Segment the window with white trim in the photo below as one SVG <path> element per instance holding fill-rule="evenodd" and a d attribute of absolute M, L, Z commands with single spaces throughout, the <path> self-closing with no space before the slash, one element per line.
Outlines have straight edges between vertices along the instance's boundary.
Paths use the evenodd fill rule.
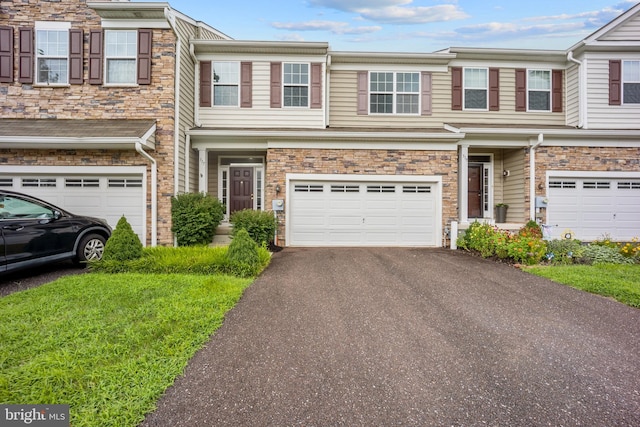
<path fill-rule="evenodd" d="M 369 80 L 369 112 L 372 114 L 409 114 L 418 115 L 420 112 L 420 73 L 404 72 L 371 72 Z"/>
<path fill-rule="evenodd" d="M 623 104 L 640 104 L 640 60 L 636 61 L 622 61 L 622 94 L 623 98 L 622 100 Z"/>
<path fill-rule="evenodd" d="M 105 80 L 106 84 L 137 84 L 137 44 L 138 32 L 135 30 L 106 30 L 105 33 Z"/>
<path fill-rule="evenodd" d="M 488 68 L 464 68 L 464 76 L 463 80 L 464 90 L 464 109 L 467 109 L 488 110 Z"/>
<path fill-rule="evenodd" d="M 527 87 L 528 111 L 551 111 L 551 92 L 552 88 L 551 83 L 551 70 L 527 70 Z"/>
<path fill-rule="evenodd" d="M 213 74 L 213 106 L 239 106 L 240 63 L 235 62 L 212 62 Z"/>
<path fill-rule="evenodd" d="M 45 22 L 36 24 L 36 47 L 35 51 L 36 63 L 36 84 L 68 84 L 69 80 L 69 23 L 52 23 Z"/>
<path fill-rule="evenodd" d="M 283 105 L 286 107 L 309 107 L 309 84 L 310 80 L 309 67 L 309 63 L 283 63 Z"/>

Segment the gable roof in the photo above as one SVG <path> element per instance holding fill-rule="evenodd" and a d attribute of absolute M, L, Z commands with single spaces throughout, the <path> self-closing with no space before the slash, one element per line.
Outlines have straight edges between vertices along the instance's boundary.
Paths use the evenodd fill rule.
<path fill-rule="evenodd" d="M 610 49 L 613 45 L 618 49 L 626 46 L 630 48 L 638 49 L 639 41 L 637 40 L 624 41 L 616 40 L 608 40 L 604 39 L 605 35 L 609 34 L 622 26 L 637 15 L 640 15 L 640 3 L 637 4 L 591 34 L 568 49 L 567 52 L 585 48 L 596 49 Z"/>

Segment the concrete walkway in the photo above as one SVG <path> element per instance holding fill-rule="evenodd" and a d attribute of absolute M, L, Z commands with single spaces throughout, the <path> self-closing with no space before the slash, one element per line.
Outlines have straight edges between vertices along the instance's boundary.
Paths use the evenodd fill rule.
<path fill-rule="evenodd" d="M 313 249 L 287 249 L 274 255 L 271 265 L 246 293 L 205 348 L 194 357 L 183 375 L 159 402 L 158 410 L 148 416 L 142 426 L 445 426 L 458 425 L 527 426 L 640 426 L 640 310 L 523 273 L 514 268 L 445 249 Z"/>

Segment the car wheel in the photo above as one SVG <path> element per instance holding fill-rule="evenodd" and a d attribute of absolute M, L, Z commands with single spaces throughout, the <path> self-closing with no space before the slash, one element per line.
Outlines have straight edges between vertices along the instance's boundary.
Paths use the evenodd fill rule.
<path fill-rule="evenodd" d="M 80 264 L 86 263 L 87 261 L 94 260 L 99 260 L 102 258 L 104 251 L 106 239 L 102 236 L 97 234 L 91 234 L 84 237 L 81 241 L 78 247 L 77 252 L 76 262 Z"/>

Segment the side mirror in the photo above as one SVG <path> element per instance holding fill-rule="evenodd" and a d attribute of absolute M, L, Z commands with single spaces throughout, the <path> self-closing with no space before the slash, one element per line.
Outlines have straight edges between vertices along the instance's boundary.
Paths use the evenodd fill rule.
<path fill-rule="evenodd" d="M 61 218 L 62 214 L 60 211 L 55 210 L 54 212 L 53 210 L 53 220 L 57 220 Z"/>

